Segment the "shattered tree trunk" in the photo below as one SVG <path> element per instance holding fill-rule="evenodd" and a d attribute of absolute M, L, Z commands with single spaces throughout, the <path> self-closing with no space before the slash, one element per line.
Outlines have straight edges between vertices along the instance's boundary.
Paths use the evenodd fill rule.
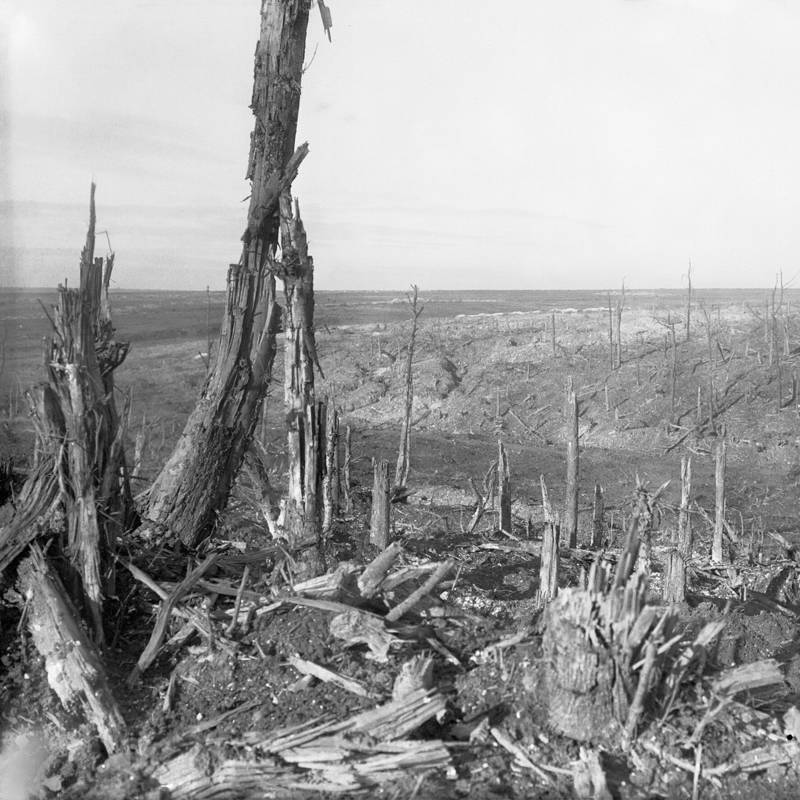
<path fill-rule="evenodd" d="M 554 514 L 550 503 L 544 475 L 540 475 L 544 525 L 543 537 L 540 560 L 539 583 L 537 594 L 537 607 L 542 608 L 554 599 L 558 593 L 559 541 L 560 535 L 558 518 Z"/>
<path fill-rule="evenodd" d="M 623 282 L 621 292 L 616 305 L 616 317 L 615 321 L 616 331 L 616 368 L 619 369 L 622 365 L 622 348 L 621 325 L 622 316 L 624 308 L 625 288 L 624 280 Z"/>
<path fill-rule="evenodd" d="M 693 545 L 691 520 L 689 507 L 691 498 L 691 457 L 683 457 L 681 461 L 681 497 L 678 515 L 678 527 L 672 549 L 668 552 L 663 591 L 663 603 L 679 603 L 685 601 L 686 591 L 686 566 L 691 558 Z"/>
<path fill-rule="evenodd" d="M 373 481 L 371 516 L 370 533 L 370 542 L 381 550 L 386 549 L 390 543 L 390 498 L 389 475 L 389 463 L 385 460 L 373 460 L 374 483 Z"/>
<path fill-rule="evenodd" d="M 281 193 L 289 187 L 308 149 L 303 145 L 293 156 L 309 8 L 308 0 L 262 0 L 260 39 L 256 50 L 252 107 L 255 118 L 247 174 L 253 185 L 240 262 L 229 269 L 225 312 L 214 367 L 176 447 L 150 491 L 147 517 L 175 532 L 186 545 L 194 545 L 212 532 L 218 514 L 227 503 L 229 492 L 259 418 L 260 407 L 272 370 L 275 354 L 275 338 L 280 322 L 270 261 L 278 242 L 278 206 Z"/>
<path fill-rule="evenodd" d="M 349 515 L 353 513 L 353 501 L 351 475 L 352 453 L 352 428 L 348 425 L 345 430 L 344 456 L 343 465 L 343 479 L 342 486 L 344 495 L 345 509 L 345 513 Z"/>
<path fill-rule="evenodd" d="M 692 280 L 691 282 L 692 265 L 690 260 L 687 275 L 688 286 L 687 295 L 686 313 L 685 330 L 685 338 L 686 342 L 689 342 L 691 338 L 691 319 L 692 297 Z"/>
<path fill-rule="evenodd" d="M 322 465 L 324 461 L 324 413 L 318 408 L 315 397 L 315 368 L 319 369 L 314 330 L 313 258 L 308 254 L 307 237 L 296 201 L 293 212 L 291 198 L 287 190 L 280 199 L 282 253 L 279 274 L 284 283 L 286 304 L 285 395 L 289 476 L 285 529 L 290 545 L 294 548 L 305 548 L 307 566 L 313 573 L 319 570 L 321 526 L 320 511 Z"/>
<path fill-rule="evenodd" d="M 604 493 L 601 485 L 596 483 L 594 489 L 593 509 L 592 520 L 592 532 L 590 545 L 591 549 L 596 549 L 602 546 L 605 530 L 604 513 L 605 515 Z"/>
<path fill-rule="evenodd" d="M 80 577 L 84 594 L 93 622 L 98 643 L 103 643 L 102 613 L 104 589 L 102 580 L 103 564 L 116 540 L 122 533 L 132 506 L 129 489 L 123 493 L 124 455 L 122 441 L 124 429 L 115 405 L 113 371 L 124 361 L 129 344 L 114 342 L 108 293 L 114 260 L 112 253 L 106 261 L 94 257 L 95 223 L 94 184 L 91 185 L 90 218 L 86 243 L 81 255 L 79 290 L 71 290 L 60 285 L 58 305 L 54 309 L 55 338 L 49 342 L 50 358 L 48 364 L 49 383 L 56 393 L 65 425 L 67 478 L 62 496 L 66 510 L 69 558 Z"/>
<path fill-rule="evenodd" d="M 97 642 L 103 644 L 102 612 L 105 589 L 103 578 L 104 565 L 117 539 L 133 519 L 133 506 L 125 466 L 122 440 L 124 429 L 114 401 L 114 372 L 128 353 L 128 343 L 115 342 L 108 293 L 114 260 L 112 252 L 107 260 L 94 257 L 95 223 L 94 183 L 90 195 L 90 217 L 85 246 L 81 252 L 79 289 L 59 285 L 57 305 L 52 308 L 53 338 L 45 340 L 44 356 L 49 383 L 29 395 L 37 436 L 37 464 L 23 490 L 18 512 L 11 524 L 0 530 L 0 572 L 49 524 L 49 516 L 60 507 L 65 511 L 67 534 L 66 554 L 81 588 L 74 600 L 89 610 Z"/>
<path fill-rule="evenodd" d="M 406 487 L 410 469 L 410 436 L 412 420 L 413 400 L 413 360 L 418 323 L 418 319 L 425 307 L 418 304 L 418 287 L 413 285 L 411 294 L 407 297 L 412 316 L 412 325 L 409 340 L 405 372 L 405 385 L 406 389 L 404 414 L 401 432 L 401 437 L 395 473 L 394 485 L 396 490 Z"/>
<path fill-rule="evenodd" d="M 713 562 L 723 563 L 724 559 L 723 544 L 723 538 L 725 523 L 725 484 L 726 462 L 726 445 L 724 439 L 717 445 L 715 463 L 715 516 L 711 558 Z"/>
<path fill-rule="evenodd" d="M 510 470 L 507 453 L 504 446 L 500 440 L 498 440 L 497 480 L 498 492 L 499 520 L 499 530 L 508 533 L 513 533 L 512 520 L 512 499 L 510 485 Z"/>
<path fill-rule="evenodd" d="M 322 534 L 326 538 L 331 530 L 334 516 L 339 512 L 339 474 L 338 455 L 339 417 L 334 404 L 333 397 L 329 397 L 327 405 L 325 461 L 325 467 L 322 490 L 323 498 L 323 511 Z"/>

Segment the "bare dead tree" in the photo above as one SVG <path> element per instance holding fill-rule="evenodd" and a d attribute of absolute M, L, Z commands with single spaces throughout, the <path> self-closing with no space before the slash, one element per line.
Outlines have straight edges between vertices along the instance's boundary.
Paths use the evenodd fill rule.
<path fill-rule="evenodd" d="M 685 324 L 685 339 L 688 343 L 691 338 L 691 321 L 692 299 L 692 282 L 691 278 L 692 272 L 692 264 L 690 259 L 687 272 L 687 281 L 688 285 L 687 292 L 686 315 Z"/>
<path fill-rule="evenodd" d="M 591 548 L 596 549 L 602 546 L 605 530 L 605 523 L 604 516 L 605 512 L 604 493 L 601 485 L 596 483 L 594 489 L 592 523 Z"/>
<path fill-rule="evenodd" d="M 498 439 L 497 480 L 498 489 L 499 523 L 499 529 L 504 532 L 508 533 L 512 533 L 513 529 L 512 524 L 512 500 L 510 486 L 510 471 L 507 453 L 501 440 Z"/>
<path fill-rule="evenodd" d="M 726 444 L 724 438 L 717 445 L 715 456 L 715 513 L 711 560 L 722 564 L 724 559 L 723 546 L 723 536 L 725 525 L 725 490 L 726 458 Z"/>
<path fill-rule="evenodd" d="M 576 393 L 570 382 L 567 394 L 565 409 L 566 420 L 567 466 L 564 515 L 564 530 L 569 548 L 577 547 L 578 513 L 579 454 L 578 449 L 578 405 Z"/>
<path fill-rule="evenodd" d="M 411 313 L 411 329 L 409 337 L 405 370 L 405 386 L 406 390 L 403 422 L 401 429 L 401 437 L 395 475 L 394 486 L 396 491 L 407 486 L 410 467 L 410 436 L 412 420 L 413 400 L 413 361 L 418 324 L 418 320 L 424 309 L 424 305 L 420 304 L 418 298 L 418 285 L 412 285 L 410 294 L 406 294 Z"/>
<path fill-rule="evenodd" d="M 544 527 L 540 561 L 539 582 L 536 603 L 539 608 L 543 608 L 557 596 L 558 592 L 559 544 L 560 533 L 557 515 L 553 513 L 550 503 L 547 489 L 543 475 L 540 475 L 540 481 L 542 496 Z"/>
<path fill-rule="evenodd" d="M 622 364 L 622 352 L 621 321 L 624 308 L 625 290 L 625 284 L 623 279 L 620 295 L 617 297 L 615 321 L 616 329 L 616 368 L 619 369 Z"/>
<path fill-rule="evenodd" d="M 373 459 L 373 484 L 370 529 L 370 542 L 383 551 L 390 543 L 390 508 L 389 465 L 387 461 Z"/>
<path fill-rule="evenodd" d="M 211 533 L 221 510 L 225 507 L 231 487 L 258 422 L 261 403 L 272 372 L 280 314 L 276 300 L 273 258 L 278 242 L 280 197 L 289 187 L 308 151 L 305 145 L 294 152 L 309 5 L 305 0 L 262 0 L 261 32 L 256 51 L 252 107 L 255 120 L 247 172 L 252 188 L 240 262 L 230 267 L 222 328 L 212 370 L 174 450 L 150 490 L 147 517 L 171 529 L 186 545 L 194 545 Z"/>
<path fill-rule="evenodd" d="M 353 514 L 353 504 L 351 474 L 352 454 L 352 431 L 349 425 L 345 428 L 345 440 L 343 466 L 343 488 L 345 504 L 345 513 L 349 514 Z"/>
<path fill-rule="evenodd" d="M 709 361 L 708 368 L 708 381 L 707 390 L 709 411 L 708 412 L 709 428 L 712 434 L 716 433 L 715 412 L 714 383 L 714 374 L 715 352 L 713 344 L 713 337 L 712 322 L 709 313 L 705 306 L 701 304 L 701 309 L 703 312 L 706 324 L 707 341 L 708 357 Z"/>
<path fill-rule="evenodd" d="M 693 535 L 690 509 L 692 486 L 692 464 L 691 457 L 686 456 L 681 459 L 681 494 L 678 520 L 677 543 L 686 562 L 692 557 L 693 547 Z"/>

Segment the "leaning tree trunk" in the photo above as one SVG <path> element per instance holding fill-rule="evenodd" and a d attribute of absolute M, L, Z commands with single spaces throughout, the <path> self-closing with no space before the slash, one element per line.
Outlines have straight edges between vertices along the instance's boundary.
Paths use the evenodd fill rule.
<path fill-rule="evenodd" d="M 247 175 L 253 184 L 241 260 L 229 270 L 225 313 L 213 371 L 172 455 L 151 488 L 148 509 L 149 519 L 169 527 L 188 545 L 194 545 L 211 532 L 219 512 L 224 508 L 233 482 L 255 428 L 275 357 L 275 337 L 280 325 L 271 263 L 278 242 L 280 194 L 288 189 L 308 149 L 303 145 L 293 156 L 309 8 L 309 0 L 262 0 L 260 39 L 256 50 L 252 107 L 255 118 Z M 255 327 L 260 314 L 260 328 Z"/>

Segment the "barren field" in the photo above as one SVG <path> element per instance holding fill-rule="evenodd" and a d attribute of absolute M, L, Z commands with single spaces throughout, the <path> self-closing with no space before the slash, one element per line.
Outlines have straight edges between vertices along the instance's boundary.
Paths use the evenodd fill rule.
<path fill-rule="evenodd" d="M 800 343 L 796 291 L 785 292 L 774 322 L 765 326 L 765 291 L 696 291 L 687 342 L 684 292 L 627 292 L 621 318 L 621 365 L 612 366 L 606 292 L 424 292 L 412 368 L 414 387 L 408 497 L 391 505 L 391 528 L 401 550 L 394 568 L 407 573 L 358 606 L 379 618 L 416 588 L 435 565 L 452 558 L 455 571 L 388 631 L 386 649 L 337 636 L 332 616 L 348 613 L 348 581 L 326 594 L 294 581 L 291 558 L 269 534 L 264 477 L 278 492 L 286 481 L 282 353 L 278 357 L 260 429 L 260 467 L 244 469 L 212 541 L 202 553 L 184 553 L 167 535 L 120 542 L 120 559 L 152 582 L 118 565 L 117 593 L 109 607 L 104 661 L 129 730 L 130 748 L 109 758 L 95 733 L 58 704 L 24 626 L 24 605 L 11 570 L 3 576 L 0 643 L 1 770 L 21 777 L 43 797 L 312 796 L 568 798 L 798 797 L 800 714 L 800 594 L 796 557 L 800 487 L 800 421 L 796 374 Z M 652 498 L 651 547 L 643 595 L 660 614 L 668 553 L 674 548 L 681 497 L 681 458 L 691 457 L 694 546 L 687 568 L 687 601 L 669 608 L 669 631 L 658 653 L 692 653 L 668 703 L 665 677 L 654 677 L 631 740 L 600 730 L 572 736 L 554 723 L 548 703 L 546 615 L 537 599 L 545 516 L 541 479 L 556 511 L 565 505 L 566 454 L 565 398 L 568 380 L 578 395 L 580 468 L 577 548 L 562 546 L 558 586 L 584 586 L 594 561 L 616 565 L 641 497 Z M 404 371 L 411 324 L 404 293 L 320 292 L 316 299 L 316 339 L 321 368 L 316 394 L 333 402 L 352 431 L 353 510 L 340 506 L 325 548 L 328 575 L 355 576 L 376 554 L 368 539 L 374 459 L 396 460 L 406 393 Z M 119 292 L 111 294 L 117 338 L 131 341 L 130 355 L 116 374 L 120 398 L 128 398 L 126 453 L 142 455 L 133 482 L 134 494 L 146 491 L 174 446 L 207 378 L 209 341 L 216 342 L 223 298 L 220 294 Z M 35 443 L 23 390 L 43 377 L 39 342 L 49 327 L 37 297 L 49 308 L 52 296 L 22 290 L 1 296 L 5 343 L 0 400 L 0 460 L 14 458 L 17 489 L 31 463 Z M 413 657 L 433 658 L 426 702 L 442 704 L 380 749 L 379 722 L 369 710 L 390 702 L 398 676 Z M 169 644 L 135 683 L 126 680 L 151 635 L 160 600 L 152 585 L 168 592 L 185 577 L 187 561 L 215 551 L 220 560 L 181 602 L 182 616 L 172 616 Z M 257 752 L 275 787 L 228 795 L 212 786 L 175 790 L 163 772 L 185 757 L 224 785 L 222 765 L 251 761 Z M 512 530 L 502 531 L 494 498 L 472 530 L 470 523 L 501 440 L 509 456 Z M 727 447 L 725 563 L 711 562 L 716 450 L 723 438 Z M 321 728 L 327 753 L 312 735 L 290 753 L 281 737 L 362 714 L 346 747 Z M 601 486 L 605 501 L 600 547 L 591 548 L 595 486 Z M 710 641 L 697 645 L 700 630 L 724 622 Z M 339 681 L 309 670 L 308 663 L 337 674 Z M 186 625 L 190 614 L 199 615 L 206 627 Z"/>

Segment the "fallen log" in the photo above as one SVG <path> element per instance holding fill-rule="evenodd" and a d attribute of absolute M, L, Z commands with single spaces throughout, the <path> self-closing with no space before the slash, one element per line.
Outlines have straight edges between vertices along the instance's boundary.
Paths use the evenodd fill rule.
<path fill-rule="evenodd" d="M 59 578 L 46 562 L 39 546 L 32 543 L 29 556 L 19 566 L 19 583 L 28 608 L 28 624 L 36 647 L 44 659 L 49 685 L 56 693 L 65 709 L 72 711 L 79 708 L 89 722 L 95 726 L 108 754 L 113 753 L 123 746 L 127 735 L 125 722 L 107 681 L 98 653 L 79 623 L 79 618 Z"/>

